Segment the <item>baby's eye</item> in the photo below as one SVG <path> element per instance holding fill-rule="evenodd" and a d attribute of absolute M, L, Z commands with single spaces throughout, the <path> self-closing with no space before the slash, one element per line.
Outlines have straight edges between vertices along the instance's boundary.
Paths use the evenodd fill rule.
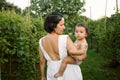
<path fill-rule="evenodd" d="M 78 31 L 74 31 L 77 33 L 78 33 Z"/>

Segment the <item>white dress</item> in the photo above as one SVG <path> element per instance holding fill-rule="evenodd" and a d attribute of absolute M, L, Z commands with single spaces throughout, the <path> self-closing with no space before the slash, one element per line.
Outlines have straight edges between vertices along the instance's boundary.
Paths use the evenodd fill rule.
<path fill-rule="evenodd" d="M 42 37 L 39 41 L 39 45 L 41 49 L 43 54 L 47 61 L 47 80 L 83 80 L 81 70 L 79 66 L 80 65 L 74 64 L 67 64 L 67 67 L 64 72 L 63 76 L 56 78 L 54 78 L 55 73 L 57 73 L 60 67 L 61 63 L 63 59 L 63 58 L 67 56 L 67 52 L 66 45 L 68 35 L 60 35 L 58 41 L 59 39 L 58 44 L 59 51 L 60 59 L 59 61 L 52 61 L 52 60 L 42 46 L 41 41 Z"/>

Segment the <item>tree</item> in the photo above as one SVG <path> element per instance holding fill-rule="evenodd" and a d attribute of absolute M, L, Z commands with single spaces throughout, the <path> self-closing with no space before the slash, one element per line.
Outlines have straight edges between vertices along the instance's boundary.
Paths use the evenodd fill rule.
<path fill-rule="evenodd" d="M 31 7 L 31 12 L 35 15 L 39 16 L 43 16 L 42 17 L 49 13 L 53 11 L 57 11 L 62 13 L 65 14 L 70 15 L 75 14 L 79 12 L 80 13 L 84 11 L 84 9 L 82 8 L 84 4 L 84 2 L 82 2 L 79 0 L 58 0 L 60 1 L 52 0 L 31 0 L 31 4 L 30 9 Z"/>
<path fill-rule="evenodd" d="M 107 52 L 105 52 L 106 54 L 105 55 L 109 60 L 110 58 L 111 63 L 110 61 L 110 66 L 115 67 L 119 66 L 120 64 L 120 44 L 119 46 L 120 42 L 120 23 L 119 18 L 120 20 L 120 14 L 119 13 L 115 13 L 117 14 L 114 14 L 109 18 L 107 20 L 106 26 L 107 25 L 106 29 L 106 33 L 104 41 L 104 44 L 103 42 L 105 50 L 103 50 Z"/>
<path fill-rule="evenodd" d="M 85 4 L 84 0 L 83 1 L 82 3 L 81 0 L 58 0 L 60 1 L 52 0 L 31 0 L 31 4 L 30 8 L 31 12 L 30 10 L 30 15 L 34 17 L 41 17 L 39 18 L 44 19 L 45 16 L 49 13 L 54 11 L 61 12 L 64 16 L 66 22 L 65 26 L 66 24 L 66 32 L 73 31 L 73 25 L 72 27 L 71 23 L 75 24 L 77 21 L 75 20 L 79 20 L 80 16 L 81 13 L 85 11 L 85 9 L 83 7 L 84 3 Z M 27 8 L 26 11 L 27 13 Z"/>
<path fill-rule="evenodd" d="M 45 32 L 43 32 L 42 22 L 43 21 L 38 18 L 34 19 L 30 19 L 29 23 L 26 19 L 27 16 L 23 16 L 15 13 L 12 9 L 12 11 L 6 11 L 2 10 L 0 13 L 0 71 L 0 79 L 2 80 L 22 80 L 38 80 L 36 76 L 36 75 L 40 73 L 38 71 L 37 73 L 36 64 L 40 63 L 38 62 L 39 60 L 37 52 L 38 52 L 38 41 L 41 36 L 44 35 Z M 2 79 L 1 78 L 2 75 Z M 23 74 L 25 75 L 22 75 Z"/>

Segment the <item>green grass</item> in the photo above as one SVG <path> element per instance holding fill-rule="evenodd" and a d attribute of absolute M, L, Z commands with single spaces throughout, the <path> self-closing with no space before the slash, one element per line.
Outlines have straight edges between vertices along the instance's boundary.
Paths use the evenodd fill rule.
<path fill-rule="evenodd" d="M 94 51 L 90 50 L 88 50 L 87 55 L 88 55 L 86 60 L 84 61 L 83 62 L 80 66 L 81 66 L 81 68 L 83 76 L 83 80 L 120 80 L 119 71 L 120 73 L 120 67 L 116 68 L 111 68 L 105 65 L 109 64 L 108 63 L 108 60 L 103 58 L 99 53 L 95 53 Z"/>

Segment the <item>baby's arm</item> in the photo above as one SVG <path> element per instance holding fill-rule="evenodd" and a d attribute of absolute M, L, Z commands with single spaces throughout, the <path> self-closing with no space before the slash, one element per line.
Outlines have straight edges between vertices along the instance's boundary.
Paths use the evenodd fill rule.
<path fill-rule="evenodd" d="M 72 56 L 79 60 L 80 61 L 81 61 L 85 60 L 87 56 L 86 52 L 88 47 L 87 44 L 83 43 L 82 42 L 81 47 L 79 44 L 80 48 L 77 48 L 81 50 L 81 52 L 84 52 L 81 54 L 76 54 L 78 55 L 73 54 Z"/>

